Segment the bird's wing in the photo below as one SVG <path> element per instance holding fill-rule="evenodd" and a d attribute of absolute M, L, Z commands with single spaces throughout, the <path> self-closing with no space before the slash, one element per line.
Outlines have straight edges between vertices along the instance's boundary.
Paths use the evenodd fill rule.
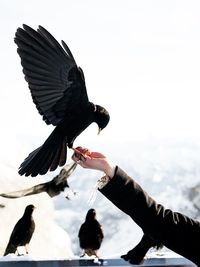
<path fill-rule="evenodd" d="M 77 163 L 73 162 L 61 169 L 60 173 L 50 181 L 45 183 L 38 184 L 32 187 L 25 189 L 11 192 L 7 193 L 0 193 L 0 196 L 6 198 L 18 198 L 27 196 L 44 192 L 47 192 L 48 194 L 48 188 L 49 188 L 51 183 L 53 182 L 56 185 L 63 183 L 73 172 L 76 168 L 77 167 Z"/>
<path fill-rule="evenodd" d="M 21 62 L 25 79 L 28 83 L 32 98 L 39 112 L 43 117 L 43 120 L 48 124 L 58 125 L 64 118 L 74 110 L 80 110 L 80 106 L 83 104 L 88 103 L 88 99 L 83 72 L 77 65 L 70 50 L 64 41 L 62 41 L 63 48 L 56 40 L 46 29 L 41 26 L 40 25 L 36 31 L 23 23 L 23 28 L 18 28 L 16 32 L 14 40 L 18 47 L 17 51 L 21 59 Z"/>
<path fill-rule="evenodd" d="M 42 183 L 34 186 L 30 188 L 25 189 L 12 192 L 6 193 L 1 193 L 0 196 L 6 198 L 18 198 L 27 196 L 40 193 L 45 192 L 46 192 L 46 185 L 48 182 L 46 183 Z"/>
<path fill-rule="evenodd" d="M 49 188 L 51 183 L 55 184 L 56 186 L 62 183 L 67 180 L 67 179 L 73 172 L 76 168 L 77 167 L 77 163 L 73 162 L 61 169 L 60 173 L 56 176 L 50 181 L 45 183 L 38 184 L 32 187 L 25 189 L 11 192 L 7 193 L 0 193 L 0 196 L 6 198 L 18 198 L 27 196 L 44 192 L 47 192 L 48 194 L 48 190 Z"/>
<path fill-rule="evenodd" d="M 60 173 L 54 178 L 54 179 L 55 184 L 58 184 L 63 182 L 67 180 L 68 178 L 73 172 L 76 168 L 77 167 L 77 163 L 73 162 L 72 163 L 65 165 L 65 167 L 61 169 Z"/>

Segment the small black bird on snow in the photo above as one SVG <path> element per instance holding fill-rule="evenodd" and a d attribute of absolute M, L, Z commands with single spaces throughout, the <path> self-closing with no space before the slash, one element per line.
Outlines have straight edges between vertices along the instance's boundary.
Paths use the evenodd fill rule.
<path fill-rule="evenodd" d="M 17 250 L 18 255 L 20 255 L 17 249 L 18 249 L 19 246 L 24 246 L 25 248 L 26 253 L 28 254 L 28 246 L 34 232 L 35 228 L 35 223 L 33 219 L 32 214 L 35 208 L 34 205 L 28 205 L 25 209 L 23 216 L 19 220 L 14 227 L 13 231 L 12 232 L 8 243 L 4 253 L 4 256 L 10 253 L 15 253 Z"/>
<path fill-rule="evenodd" d="M 83 253 L 81 257 L 88 256 L 93 256 L 93 255 L 98 258 L 97 251 L 100 247 L 102 243 L 104 236 L 102 228 L 99 222 L 97 221 L 96 216 L 96 210 L 94 209 L 90 209 L 87 213 L 85 221 L 81 226 L 78 234 L 80 246 L 83 250 Z"/>
<path fill-rule="evenodd" d="M 50 197 L 54 197 L 58 195 L 68 187 L 69 189 L 69 185 L 67 179 L 70 176 L 77 166 L 77 164 L 73 162 L 72 163 L 67 165 L 63 168 L 61 169 L 59 174 L 55 176 L 52 180 L 44 183 L 38 184 L 29 188 L 12 192 L 8 193 L 1 193 L 0 196 L 6 198 L 13 198 L 11 199 L 23 197 L 35 194 L 46 192 Z M 65 197 L 69 199 L 69 195 Z"/>
<path fill-rule="evenodd" d="M 96 122 L 99 128 L 99 132 L 107 126 L 110 118 L 109 114 L 106 109 L 89 101 L 84 76 L 82 69 L 78 67 L 70 50 L 64 41 L 62 41 L 63 48 L 56 40 L 44 27 L 40 26 L 36 31 L 23 23 L 23 28 L 18 28 L 16 32 L 14 40 L 18 47 L 17 51 L 21 59 L 25 79 L 28 83 L 32 98 L 35 105 L 46 124 L 51 124 L 56 126 L 54 130 L 43 144 L 43 145 L 31 152 L 20 166 L 19 171 L 20 175 L 30 176 L 44 175 L 48 170 L 53 171 L 59 166 L 63 166 L 67 158 L 67 147 L 72 148 L 75 140 L 91 123 Z"/>

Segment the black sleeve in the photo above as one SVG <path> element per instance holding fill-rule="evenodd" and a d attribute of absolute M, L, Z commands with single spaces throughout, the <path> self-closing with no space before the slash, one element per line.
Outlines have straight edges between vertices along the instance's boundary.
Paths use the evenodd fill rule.
<path fill-rule="evenodd" d="M 117 166 L 116 168 L 114 176 L 109 183 L 100 190 L 99 191 L 104 195 L 116 206 L 132 218 L 142 229 L 146 233 L 147 233 L 167 247 L 177 253 L 189 259 L 198 265 L 200 264 L 200 223 L 182 214 L 169 209 L 165 209 L 163 205 L 159 204 L 143 190 L 139 184 L 138 184 L 121 169 Z"/>

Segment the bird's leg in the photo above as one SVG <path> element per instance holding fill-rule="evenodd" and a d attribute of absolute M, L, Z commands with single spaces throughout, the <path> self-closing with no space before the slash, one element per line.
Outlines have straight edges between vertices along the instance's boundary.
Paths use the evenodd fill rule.
<path fill-rule="evenodd" d="M 97 256 L 97 251 L 95 249 L 93 252 L 95 256 L 95 257 L 99 258 L 98 254 Z"/>
<path fill-rule="evenodd" d="M 75 196 L 77 195 L 77 192 L 73 190 L 70 188 L 69 187 L 70 192 L 69 190 L 68 194 L 66 194 L 65 198 L 69 200 L 71 199 L 70 195 L 74 194 L 72 195 Z"/>
<path fill-rule="evenodd" d="M 93 254 L 93 250 L 91 249 L 84 249 L 83 251 L 83 255 L 80 257 L 88 256 L 92 256 Z"/>
<path fill-rule="evenodd" d="M 17 256 L 21 256 L 20 255 L 17 247 L 16 252 L 17 250 Z"/>
<path fill-rule="evenodd" d="M 84 257 L 86 254 L 85 250 L 83 250 L 83 252 L 81 256 L 79 257 Z"/>
<path fill-rule="evenodd" d="M 97 251 L 93 249 L 87 248 L 89 249 L 85 249 L 84 255 L 90 256 L 88 257 L 94 256 L 98 258 L 99 258 L 97 254 Z"/>
<path fill-rule="evenodd" d="M 20 254 L 18 248 L 16 249 L 17 253 L 17 256 L 22 256 L 24 254 Z"/>
<path fill-rule="evenodd" d="M 25 244 L 25 251 L 27 255 L 28 253 L 29 248 L 28 244 Z"/>

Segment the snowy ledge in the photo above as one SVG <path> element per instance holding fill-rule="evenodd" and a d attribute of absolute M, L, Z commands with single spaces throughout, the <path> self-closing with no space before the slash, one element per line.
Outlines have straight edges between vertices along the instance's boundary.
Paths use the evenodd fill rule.
<path fill-rule="evenodd" d="M 135 266 L 130 264 L 123 260 L 124 259 L 119 258 L 95 259 L 85 259 L 80 258 L 64 259 L 53 259 L 49 260 L 45 259 L 34 259 L 29 256 L 15 257 L 8 255 L 8 256 L 0 258 L 0 267 L 14 267 L 12 266 L 19 267 L 64 267 L 71 266 L 69 267 L 78 266 Z M 175 258 L 169 257 L 156 257 L 152 258 L 147 258 L 141 266 L 170 266 L 168 267 L 177 266 L 185 266 L 183 267 L 196 266 L 192 262 L 184 258 L 180 257 Z"/>

